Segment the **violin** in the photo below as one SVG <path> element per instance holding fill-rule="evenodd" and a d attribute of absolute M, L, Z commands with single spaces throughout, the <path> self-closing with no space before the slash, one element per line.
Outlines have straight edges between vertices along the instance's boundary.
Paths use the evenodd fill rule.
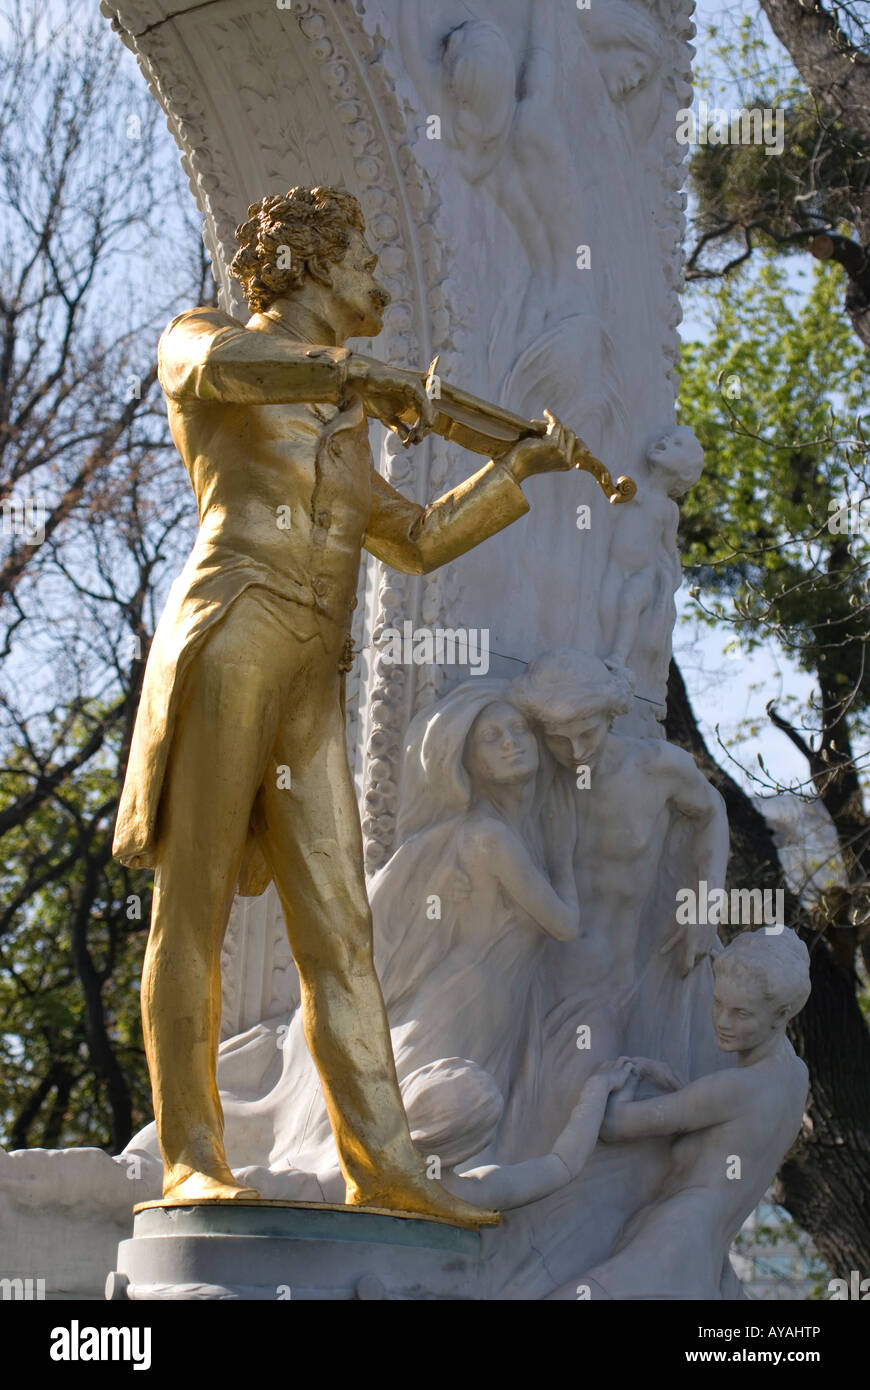
<path fill-rule="evenodd" d="M 548 425 L 543 421 L 532 421 L 475 396 L 436 377 L 435 371 L 438 361 L 436 356 L 427 372 L 408 371 L 424 388 L 432 401 L 435 413 L 434 432 L 468 450 L 497 460 L 522 438 L 546 435 Z M 590 452 L 578 436 L 574 466 L 594 477 L 611 504 L 621 504 L 634 498 L 638 485 L 629 477 L 621 474 L 614 483 L 607 467 Z M 405 443 L 417 420 L 412 407 L 408 408 L 391 428 Z"/>

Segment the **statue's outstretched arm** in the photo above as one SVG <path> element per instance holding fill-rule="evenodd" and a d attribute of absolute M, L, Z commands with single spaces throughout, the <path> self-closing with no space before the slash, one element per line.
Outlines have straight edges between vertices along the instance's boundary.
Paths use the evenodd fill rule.
<path fill-rule="evenodd" d="M 610 1101 L 600 1132 L 603 1141 L 619 1142 L 652 1137 L 671 1136 L 708 1128 L 732 1119 L 739 1109 L 739 1082 L 731 1072 L 720 1072 L 697 1079 L 676 1092 L 639 1101 L 619 1101 L 617 1096 Z"/>
<path fill-rule="evenodd" d="M 551 1154 L 510 1165 L 480 1167 L 460 1175 L 452 1174 L 447 1183 L 453 1191 L 471 1201 L 495 1205 L 499 1210 L 507 1210 L 540 1200 L 561 1188 L 579 1175 L 595 1148 L 610 1095 L 621 1088 L 629 1078 L 632 1068 L 631 1060 L 622 1058 L 617 1061 L 603 1064 L 586 1080 L 567 1124 L 555 1142 Z"/>
<path fill-rule="evenodd" d="M 540 1200 L 563 1187 L 571 1179 L 565 1164 L 553 1153 L 516 1164 L 482 1166 L 462 1175 L 454 1173 L 446 1175 L 444 1182 L 451 1192 L 475 1204 L 489 1205 L 498 1210 L 510 1210 Z"/>
<path fill-rule="evenodd" d="M 218 310 L 200 307 L 176 317 L 162 334 L 158 347 L 158 375 L 165 394 L 175 400 L 195 399 L 228 404 L 270 404 L 304 402 L 339 403 L 345 393 L 350 355 L 345 348 L 308 345 L 285 335 L 251 331 Z"/>
<path fill-rule="evenodd" d="M 530 509 L 519 484 L 538 473 L 569 470 L 586 455 L 585 446 L 548 411 L 540 427 L 546 433 L 531 433 L 506 441 L 482 469 L 426 507 L 408 501 L 374 471 L 372 475 L 372 509 L 364 545 L 376 556 L 400 571 L 417 574 L 428 573 L 467 551 L 516 520 Z M 482 406 L 470 427 L 467 418 L 456 440 L 476 451 L 484 435 L 480 421 L 486 408 L 485 403 L 476 403 Z M 435 402 L 434 428 L 446 428 L 453 439 L 452 424 L 440 422 L 440 406 Z M 463 396 L 463 404 L 473 398 Z"/>

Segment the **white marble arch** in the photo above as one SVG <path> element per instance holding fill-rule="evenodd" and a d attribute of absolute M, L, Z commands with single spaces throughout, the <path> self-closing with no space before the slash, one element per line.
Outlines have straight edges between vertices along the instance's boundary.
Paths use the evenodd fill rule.
<path fill-rule="evenodd" d="M 583 432 L 612 469 L 644 479 L 648 445 L 673 424 L 685 151 L 675 143 L 675 111 L 688 102 L 692 0 L 610 0 L 583 11 L 568 0 L 287 0 L 287 5 L 240 0 L 104 0 L 101 9 L 133 51 L 179 145 L 225 307 L 242 313 L 238 290 L 227 274 L 235 226 L 254 197 L 298 183 L 338 182 L 360 196 L 393 303 L 375 350 L 391 360 L 424 365 L 438 352 L 441 375 L 531 415 L 550 405 Z M 348 743 L 360 795 L 368 868 L 376 870 L 393 850 L 401 741 L 410 718 L 465 674 L 460 669 L 385 666 L 374 649 L 382 628 L 404 622 L 489 629 L 493 674 L 512 675 L 541 651 L 566 643 L 602 652 L 597 599 L 612 534 L 613 513 L 588 477 L 537 478 L 528 485 L 532 513 L 486 546 L 421 582 L 392 573 L 371 560 L 363 572 L 355 635 L 362 653 L 348 686 Z M 247 1026 L 269 1002 L 292 1001 L 292 971 L 275 902 L 269 896 L 237 906 L 226 944 L 226 1034 Z M 424 500 L 472 470 L 475 461 L 435 439 L 406 455 L 378 436 L 379 466 L 404 492 Z M 636 707 L 622 722 L 626 732 L 655 734 L 664 696 L 660 666 L 638 653 Z M 576 508 L 591 507 L 591 530 L 577 530 Z M 577 248 L 590 247 L 591 268 L 578 266 Z"/>

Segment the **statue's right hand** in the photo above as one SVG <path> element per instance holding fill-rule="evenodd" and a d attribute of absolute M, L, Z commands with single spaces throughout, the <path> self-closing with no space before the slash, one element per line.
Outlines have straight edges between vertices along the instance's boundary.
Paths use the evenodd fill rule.
<path fill-rule="evenodd" d="M 366 413 L 379 419 L 389 428 L 397 432 L 405 445 L 418 444 L 433 427 L 435 415 L 433 404 L 419 378 L 410 372 L 388 366 L 374 360 L 351 354 L 348 363 L 347 385 L 358 392 L 364 402 Z M 415 416 L 415 423 L 410 425 L 400 418 L 409 411 Z"/>

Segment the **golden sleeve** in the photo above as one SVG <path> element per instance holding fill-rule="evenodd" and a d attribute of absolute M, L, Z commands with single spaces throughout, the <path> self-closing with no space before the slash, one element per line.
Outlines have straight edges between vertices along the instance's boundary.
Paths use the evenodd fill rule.
<path fill-rule="evenodd" d="M 490 461 L 478 472 L 425 507 L 406 499 L 373 469 L 372 474 L 372 505 L 364 545 L 376 557 L 402 573 L 424 574 L 444 565 L 506 527 L 530 510 L 529 505 L 518 483 L 501 463 Z"/>
<path fill-rule="evenodd" d="M 272 404 L 306 402 L 339 403 L 344 391 L 349 353 L 345 348 L 307 345 L 287 336 L 251 330 L 220 311 L 206 307 L 188 311 L 170 322 L 158 343 L 158 377 L 165 395 L 174 400 L 196 399 L 229 404 Z"/>

